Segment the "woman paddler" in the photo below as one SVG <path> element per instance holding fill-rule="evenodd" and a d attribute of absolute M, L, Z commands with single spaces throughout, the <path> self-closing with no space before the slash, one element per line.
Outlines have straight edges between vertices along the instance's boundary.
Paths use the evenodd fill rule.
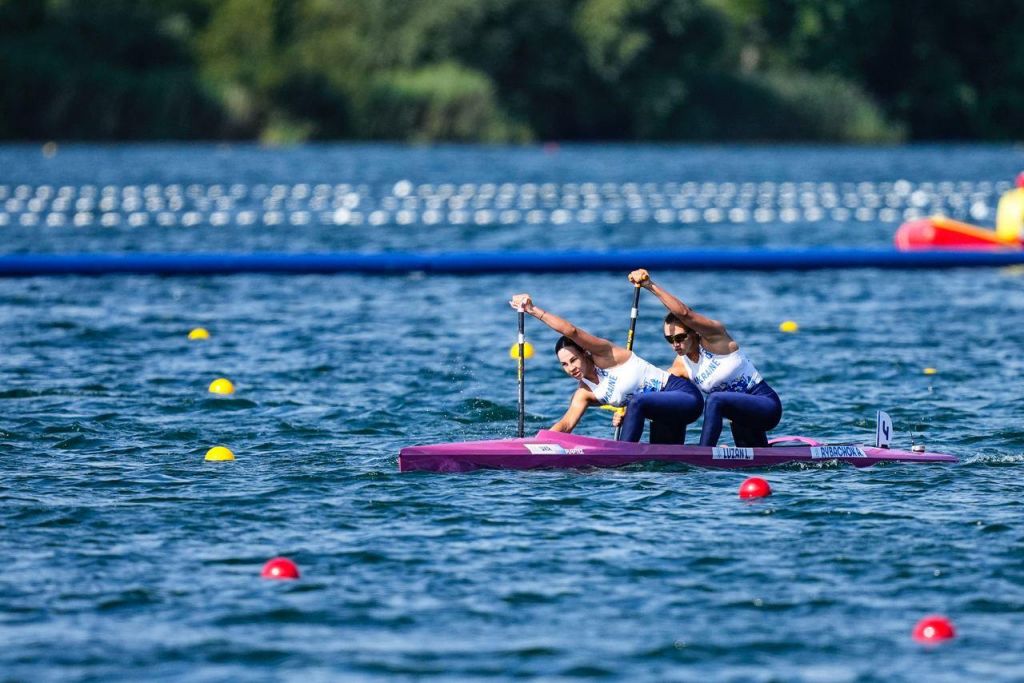
<path fill-rule="evenodd" d="M 648 290 L 658 298 L 669 311 L 664 323 L 664 337 L 678 355 L 669 372 L 690 379 L 704 395 L 704 419 L 700 442 L 702 446 L 716 446 L 723 427 L 723 419 L 731 419 L 731 428 L 736 447 L 763 447 L 768 445 L 766 432 L 778 425 L 782 415 L 782 405 L 780 399 L 729 334 L 722 323 L 699 314 L 651 280 L 648 271 L 639 268 L 628 275 L 629 281 Z M 634 411 L 645 413 L 642 396 L 627 407 L 627 419 Z"/>
<path fill-rule="evenodd" d="M 652 365 L 628 349 L 614 345 L 608 340 L 594 336 L 553 313 L 536 307 L 528 294 L 516 294 L 509 303 L 514 309 L 531 315 L 561 335 L 555 346 L 555 352 L 564 371 L 580 383 L 567 411 L 552 427 L 553 431 L 572 432 L 589 406 L 607 404 L 618 407 L 625 406 L 637 395 L 651 396 L 648 410 L 625 415 L 619 440 L 638 442 L 643 432 L 645 418 L 651 419 L 650 443 L 684 443 L 686 425 L 699 419 L 703 406 L 703 397 L 691 382 Z"/>

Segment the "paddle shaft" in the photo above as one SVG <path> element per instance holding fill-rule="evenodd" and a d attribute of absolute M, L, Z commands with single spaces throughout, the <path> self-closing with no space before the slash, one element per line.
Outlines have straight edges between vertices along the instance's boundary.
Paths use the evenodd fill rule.
<path fill-rule="evenodd" d="M 627 337 L 626 346 L 626 350 L 632 350 L 633 346 L 636 326 L 637 322 L 641 288 L 639 285 L 635 285 L 634 296 L 631 311 L 630 325 Z M 619 440 L 622 428 L 621 424 L 615 428 L 615 440 Z"/>
<path fill-rule="evenodd" d="M 517 357 L 518 379 L 518 427 L 517 434 L 518 438 L 524 438 L 525 432 L 525 311 L 520 310 L 518 313 L 518 352 Z"/>

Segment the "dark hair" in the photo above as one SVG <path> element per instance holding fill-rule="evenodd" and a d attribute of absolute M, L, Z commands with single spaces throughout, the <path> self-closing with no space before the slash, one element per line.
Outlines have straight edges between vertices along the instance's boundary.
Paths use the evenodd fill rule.
<path fill-rule="evenodd" d="M 685 326 L 682 320 L 681 320 L 673 313 L 669 311 L 664 318 L 664 324 L 672 324 L 681 326 Z"/>
<path fill-rule="evenodd" d="M 687 330 L 688 334 L 691 334 L 698 338 L 701 336 L 697 332 L 680 320 L 680 318 L 671 312 L 665 315 L 664 322 L 665 325 L 675 325 L 683 328 Z"/>
<path fill-rule="evenodd" d="M 557 341 L 554 349 L 556 354 L 564 348 L 571 347 L 579 351 L 581 356 L 585 353 L 584 349 L 576 342 L 567 336 L 561 336 Z"/>

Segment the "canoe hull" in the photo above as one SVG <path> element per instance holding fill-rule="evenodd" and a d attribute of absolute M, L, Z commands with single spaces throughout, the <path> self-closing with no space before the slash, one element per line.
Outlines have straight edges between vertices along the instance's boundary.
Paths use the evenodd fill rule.
<path fill-rule="evenodd" d="M 708 447 L 684 445 L 656 445 L 615 441 L 542 430 L 535 437 L 430 445 L 413 446 L 401 449 L 399 456 L 399 471 L 467 472 L 479 469 L 542 469 L 611 468 L 646 462 L 674 463 L 717 468 L 760 468 L 795 462 L 842 461 L 862 468 L 884 462 L 951 463 L 958 461 L 954 456 L 936 453 L 920 453 L 858 445 L 827 445 L 805 437 L 782 437 L 772 440 L 778 444 L 767 448 Z"/>

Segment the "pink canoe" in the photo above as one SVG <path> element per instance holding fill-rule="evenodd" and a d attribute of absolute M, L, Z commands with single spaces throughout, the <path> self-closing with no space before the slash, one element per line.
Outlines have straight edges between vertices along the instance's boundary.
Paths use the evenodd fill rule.
<path fill-rule="evenodd" d="M 659 445 L 625 442 L 540 430 L 534 437 L 405 447 L 399 453 L 399 471 L 466 472 L 478 469 L 605 468 L 648 462 L 679 463 L 698 466 L 726 468 L 765 467 L 794 462 L 840 461 L 863 467 L 886 462 L 927 463 L 954 463 L 958 460 L 952 455 L 845 444 L 824 444 L 806 437 L 778 437 L 771 440 L 772 446 L 767 448 L 708 447 L 685 445 Z"/>

